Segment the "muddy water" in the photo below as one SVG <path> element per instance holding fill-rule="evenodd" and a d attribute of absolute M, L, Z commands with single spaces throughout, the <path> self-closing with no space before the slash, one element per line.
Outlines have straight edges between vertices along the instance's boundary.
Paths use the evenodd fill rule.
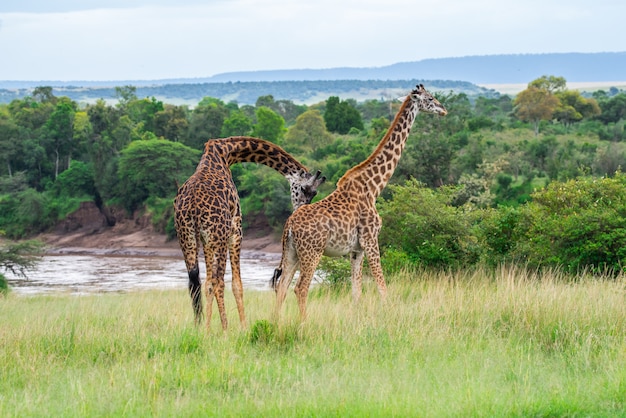
<path fill-rule="evenodd" d="M 187 289 L 187 274 L 182 257 L 137 256 L 68 254 L 70 255 L 47 255 L 42 258 L 36 269 L 29 272 L 27 279 L 17 278 L 10 273 L 5 274 L 14 293 L 21 294 L 39 294 L 62 293 L 79 294 L 113 292 L 125 292 L 146 289 L 169 289 L 174 288 Z M 280 255 L 243 251 L 242 255 L 241 266 L 244 289 L 269 290 L 269 282 L 275 269 L 278 265 Z M 231 278 L 230 262 L 228 264 L 225 279 L 227 287 L 230 288 Z M 201 278 L 205 279 L 205 264 L 201 264 Z"/>

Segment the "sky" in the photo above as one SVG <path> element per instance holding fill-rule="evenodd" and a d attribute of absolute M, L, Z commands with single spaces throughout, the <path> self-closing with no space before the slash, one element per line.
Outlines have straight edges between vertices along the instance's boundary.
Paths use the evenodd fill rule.
<path fill-rule="evenodd" d="M 148 80 L 207 77 L 224 72 L 286 69 L 318 69 L 340 67 L 377 67 L 423 59 L 479 55 L 566 52 L 626 52 L 624 25 L 626 1 L 612 0 L 354 0 L 1 0 L 0 5 L 0 80 L 90 80 Z"/>

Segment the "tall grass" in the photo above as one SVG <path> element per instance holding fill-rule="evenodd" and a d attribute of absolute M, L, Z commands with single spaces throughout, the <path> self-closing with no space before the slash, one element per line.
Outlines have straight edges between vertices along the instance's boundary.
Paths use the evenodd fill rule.
<path fill-rule="evenodd" d="M 13 294 L 0 300 L 0 416 L 370 416 L 626 416 L 626 280 L 579 277 L 575 282 L 557 272 L 538 274 L 514 268 L 504 268 L 494 274 L 483 271 L 451 273 L 402 272 L 390 278 L 388 300 L 382 304 L 373 285 L 369 284 L 359 305 L 354 305 L 348 292 L 343 294 L 314 288 L 309 297 L 309 319 L 300 325 L 295 297 L 290 293 L 280 320 L 273 322 L 273 292 L 246 292 L 246 306 L 251 327 L 241 331 L 232 297 L 227 299 L 231 329 L 223 334 L 215 314 L 210 333 L 194 326 L 189 298 L 185 291 L 147 292 L 113 295 L 20 297 Z"/>

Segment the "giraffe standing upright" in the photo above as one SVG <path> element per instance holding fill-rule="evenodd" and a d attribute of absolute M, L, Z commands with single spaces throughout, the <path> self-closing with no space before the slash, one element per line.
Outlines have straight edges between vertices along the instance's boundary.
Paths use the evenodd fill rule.
<path fill-rule="evenodd" d="M 292 205 L 294 209 L 310 202 L 317 192 L 317 187 L 326 180 L 319 173 L 312 174 L 301 164 L 279 146 L 260 139 L 248 137 L 231 137 L 206 141 L 203 154 L 194 174 L 179 188 L 174 202 L 175 212 L 175 226 L 180 246 L 184 256 L 189 279 L 189 290 L 197 324 L 202 320 L 201 285 L 198 259 L 200 242 L 203 248 L 206 265 L 205 289 L 207 309 L 206 328 L 210 327 L 213 299 L 215 295 L 223 330 L 227 329 L 227 321 L 224 303 L 224 277 L 227 253 L 229 253 L 232 273 L 232 287 L 242 327 L 246 326 L 243 299 L 243 290 L 240 273 L 240 256 L 242 237 L 240 202 L 230 169 L 231 165 L 241 162 L 253 162 L 269 166 L 284 175 L 290 183 Z"/>
<path fill-rule="evenodd" d="M 361 293 L 363 260 L 366 255 L 382 299 L 386 297 L 386 287 L 380 262 L 378 237 L 382 222 L 375 207 L 376 199 L 389 181 L 398 163 L 415 118 L 420 111 L 444 116 L 448 111 L 420 83 L 405 99 L 387 132 L 371 155 L 364 161 L 351 169 L 338 181 L 336 190 L 325 198 L 313 204 L 302 206 L 289 217 L 284 227 L 282 239 L 283 250 L 279 268 L 275 270 L 271 283 L 277 294 L 276 311 L 278 315 L 295 272 L 299 269 L 300 273 L 295 289 L 302 321 L 306 318 L 306 300 L 312 278 L 322 255 L 339 256 L 350 254 L 353 299 L 358 300 Z"/>

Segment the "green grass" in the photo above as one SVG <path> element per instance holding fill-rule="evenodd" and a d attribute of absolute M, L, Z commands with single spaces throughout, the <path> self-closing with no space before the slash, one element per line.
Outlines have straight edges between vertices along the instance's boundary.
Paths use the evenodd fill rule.
<path fill-rule="evenodd" d="M 360 303 L 354 306 L 349 295 L 315 290 L 309 295 L 309 319 L 303 325 L 298 322 L 295 298 L 290 291 L 280 322 L 272 319 L 274 294 L 270 292 L 246 292 L 246 305 L 250 329 L 240 330 L 232 295 L 226 300 L 231 328 L 223 334 L 215 310 L 211 331 L 193 326 L 191 304 L 185 291 L 147 292 L 114 295 L 21 297 L 11 293 L 0 301 L 0 416 L 426 416 L 626 416 L 626 280 L 580 278 L 575 283 L 554 272 L 539 276 L 514 268 L 491 274 L 485 272 L 443 273 L 403 273 L 389 278 L 389 297 L 383 305 L 370 282 Z"/>

